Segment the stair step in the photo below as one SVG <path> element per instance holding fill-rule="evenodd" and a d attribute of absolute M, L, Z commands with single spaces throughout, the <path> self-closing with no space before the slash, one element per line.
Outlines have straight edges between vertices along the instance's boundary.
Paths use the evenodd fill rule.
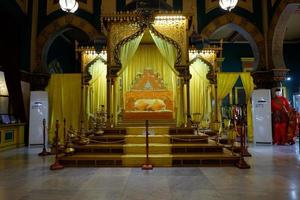
<path fill-rule="evenodd" d="M 105 154 L 75 154 L 77 155 L 67 156 L 63 156 L 59 158 L 59 162 L 66 167 L 121 167 L 123 166 L 122 161 L 122 154 L 109 154 L 111 155 Z"/>
<path fill-rule="evenodd" d="M 194 133 L 194 129 L 190 128 L 170 128 L 169 130 L 169 134 L 172 135 L 193 135 Z"/>
<path fill-rule="evenodd" d="M 170 143 L 208 143 L 208 136 L 204 135 L 171 135 L 170 138 Z"/>
<path fill-rule="evenodd" d="M 231 154 L 225 153 L 207 153 L 205 154 L 181 154 L 173 155 L 172 166 L 180 167 L 199 166 L 233 166 L 238 162 L 239 158 L 238 156 L 235 156 Z"/>
<path fill-rule="evenodd" d="M 117 128 L 104 128 L 103 131 L 104 131 L 103 135 L 108 135 L 115 134 L 122 135 L 126 135 L 126 128 L 121 128 L 115 127 Z"/>
<path fill-rule="evenodd" d="M 160 144 L 153 143 L 149 144 L 149 153 L 152 154 L 170 154 L 171 151 L 170 144 Z M 128 144 L 124 145 L 124 153 L 127 154 L 146 154 L 146 144 Z"/>
<path fill-rule="evenodd" d="M 116 153 L 122 153 L 124 152 L 123 148 L 123 144 L 87 144 L 89 145 L 79 146 L 74 146 L 75 152 L 78 153 L 109 153 L 107 154 Z"/>
<path fill-rule="evenodd" d="M 124 138 L 126 138 L 126 144 L 145 144 L 146 142 L 146 136 L 144 135 L 128 135 Z M 149 135 L 149 143 L 157 143 L 168 144 L 170 143 L 170 139 L 169 135 Z"/>
<path fill-rule="evenodd" d="M 148 131 L 149 135 L 167 135 L 169 132 L 169 127 L 149 127 Z M 127 135 L 145 135 L 145 127 L 129 127 L 125 130 L 127 131 Z"/>

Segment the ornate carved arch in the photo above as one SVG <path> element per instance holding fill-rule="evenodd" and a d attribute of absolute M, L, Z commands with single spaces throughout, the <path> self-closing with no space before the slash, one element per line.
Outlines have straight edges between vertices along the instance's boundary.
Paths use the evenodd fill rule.
<path fill-rule="evenodd" d="M 265 60 L 265 49 L 264 38 L 262 34 L 256 26 L 245 18 L 240 16 L 233 13 L 228 13 L 219 17 L 218 17 L 212 21 L 203 29 L 201 33 L 204 37 L 208 37 L 219 28 L 222 26 L 226 25 L 230 25 L 244 36 L 250 43 L 255 58 L 254 69 L 258 68 L 263 67 L 266 65 Z"/>
<path fill-rule="evenodd" d="M 213 65 L 200 55 L 197 55 L 196 57 L 191 60 L 188 64 L 188 66 L 190 66 L 195 62 L 196 62 L 197 59 L 201 60 L 201 61 L 209 67 L 209 71 L 212 71 L 213 69 Z"/>
<path fill-rule="evenodd" d="M 98 31 L 87 21 L 86 20 L 75 15 L 70 16 L 68 15 L 59 18 L 53 21 L 43 29 L 41 33 L 39 34 L 37 39 L 36 56 L 37 65 L 33 70 L 33 71 L 37 71 L 44 72 L 46 68 L 45 67 L 46 63 L 45 62 L 46 54 L 51 44 L 56 37 L 55 36 L 61 32 L 64 29 L 68 27 L 74 27 L 79 29 L 86 33 L 89 37 L 91 39 L 96 38 L 100 35 Z"/>
<path fill-rule="evenodd" d="M 116 64 L 120 66 L 121 66 L 120 57 L 120 51 L 122 46 L 128 42 L 136 38 L 142 34 L 143 34 L 145 30 L 148 27 L 141 26 L 139 30 L 132 35 L 124 39 L 117 44 L 115 49 L 114 50 L 114 59 Z M 151 31 L 157 36 L 173 45 L 176 48 L 177 52 L 177 56 L 175 64 L 179 65 L 181 61 L 182 51 L 178 43 L 174 40 L 164 35 L 158 31 L 151 25 L 149 25 L 149 30 Z"/>
<path fill-rule="evenodd" d="M 300 0 L 281 0 L 273 16 L 269 30 L 268 36 L 269 38 L 268 42 L 269 48 L 270 49 L 269 54 L 270 58 L 272 58 L 271 66 L 273 69 L 276 68 L 286 68 L 283 55 L 283 41 L 285 36 L 285 32 L 287 24 L 287 22 L 290 16 L 298 7 L 300 3 Z"/>

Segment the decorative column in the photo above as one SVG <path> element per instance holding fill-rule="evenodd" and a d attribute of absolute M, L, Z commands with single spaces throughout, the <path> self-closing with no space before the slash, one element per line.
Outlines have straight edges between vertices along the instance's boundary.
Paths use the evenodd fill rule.
<path fill-rule="evenodd" d="M 265 64 L 268 70 L 269 64 L 269 48 L 268 43 L 269 39 L 268 35 L 269 29 L 269 23 L 268 6 L 268 1 L 261 1 L 262 5 L 262 17 L 264 37 L 265 53 Z"/>
<path fill-rule="evenodd" d="M 111 105 L 112 99 L 111 95 L 111 91 L 112 79 L 108 73 L 107 76 L 107 106 L 106 110 L 107 116 L 107 122 L 106 126 L 109 127 L 110 127 L 110 121 Z"/>
<path fill-rule="evenodd" d="M 184 78 L 184 83 L 186 86 L 186 103 L 187 109 L 186 107 L 187 119 L 187 127 L 191 128 L 191 122 L 192 118 L 191 120 L 190 105 L 190 80 L 192 77 L 190 73 L 189 74 L 189 69 L 187 66 L 186 71 Z"/>
<path fill-rule="evenodd" d="M 115 82 L 117 79 L 117 75 L 118 71 L 122 68 L 119 66 L 111 66 L 108 68 L 107 75 L 107 122 L 106 126 L 109 127 L 115 126 L 114 125 L 113 118 L 112 114 L 116 115 L 115 102 L 116 104 L 116 91 Z"/>
<path fill-rule="evenodd" d="M 88 93 L 89 81 L 91 80 L 91 76 L 88 73 L 84 72 L 83 71 L 82 75 L 81 96 L 82 97 L 81 99 L 82 103 L 81 104 L 80 116 L 81 116 L 79 121 L 81 130 L 83 129 L 86 130 L 88 129 L 88 123 L 89 117 L 87 111 L 88 101 L 87 103 L 88 97 Z"/>
<path fill-rule="evenodd" d="M 31 67 L 30 71 L 32 71 L 37 67 L 36 58 L 36 44 L 37 36 L 38 18 L 38 12 L 39 12 L 38 8 L 39 4 L 38 6 L 39 1 L 37 0 L 33 0 L 32 10 L 32 14 L 31 18 L 32 22 L 31 27 L 31 47 L 30 52 L 31 56 L 30 61 Z"/>

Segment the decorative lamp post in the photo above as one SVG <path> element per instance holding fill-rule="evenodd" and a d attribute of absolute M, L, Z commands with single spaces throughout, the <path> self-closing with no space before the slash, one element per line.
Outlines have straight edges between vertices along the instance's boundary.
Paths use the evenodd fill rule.
<path fill-rule="evenodd" d="M 236 4 L 237 6 L 238 0 L 219 0 L 219 4 L 221 8 L 230 12 L 234 7 L 235 9 Z"/>
<path fill-rule="evenodd" d="M 75 0 L 59 0 L 59 3 L 62 10 L 69 13 L 73 13 L 76 12 L 79 6 L 78 2 Z"/>

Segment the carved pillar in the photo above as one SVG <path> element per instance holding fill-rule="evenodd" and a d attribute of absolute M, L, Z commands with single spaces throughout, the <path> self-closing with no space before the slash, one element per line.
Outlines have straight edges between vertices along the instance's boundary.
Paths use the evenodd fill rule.
<path fill-rule="evenodd" d="M 177 126 L 184 126 L 185 122 L 185 106 L 184 89 L 184 81 L 183 77 L 180 77 L 179 80 L 179 92 L 178 96 L 179 94 L 181 99 L 180 101 L 180 105 L 177 105 L 181 107 L 180 108 L 176 108 L 180 110 L 181 111 L 178 113 L 176 114 L 181 115 L 176 117 L 181 117 L 179 118 L 183 120 L 181 121 L 177 120 Z"/>
<path fill-rule="evenodd" d="M 107 106 L 106 110 L 107 114 L 107 125 L 109 128 L 110 124 L 110 122 L 109 124 L 110 120 L 111 106 L 112 100 L 111 95 L 111 91 L 112 79 L 108 74 L 107 77 Z"/>
<path fill-rule="evenodd" d="M 82 103 L 80 112 L 80 118 L 79 122 L 81 126 L 85 126 L 80 128 L 84 128 L 86 131 L 88 128 L 88 124 L 89 116 L 87 115 L 88 105 L 88 96 L 89 82 L 91 79 L 92 78 L 90 74 L 86 71 L 82 73 L 82 77 L 81 94 L 81 99 Z"/>
<path fill-rule="evenodd" d="M 190 104 L 190 80 L 192 76 L 191 75 L 189 72 L 188 68 L 187 71 L 188 71 L 184 78 L 184 83 L 186 86 L 186 101 L 187 111 L 186 109 L 187 117 L 187 127 L 191 127 L 191 119 Z"/>
<path fill-rule="evenodd" d="M 117 79 L 117 75 L 118 71 L 122 68 L 119 66 L 111 66 L 108 68 L 107 77 L 107 127 L 110 127 L 114 125 L 112 122 L 114 117 L 112 114 L 114 115 L 118 114 L 115 112 L 117 112 L 115 108 L 116 102 L 116 90 L 115 83 Z"/>
<path fill-rule="evenodd" d="M 264 51 L 265 57 L 265 63 L 268 70 L 269 67 L 269 51 L 268 40 L 269 40 L 268 36 L 269 28 L 269 24 L 268 3 L 267 1 L 261 1 L 262 5 L 263 25 L 264 38 L 265 52 Z M 260 65 L 259 67 L 261 67 Z"/>
<path fill-rule="evenodd" d="M 191 126 L 191 122 L 190 105 L 190 87 L 189 83 L 191 78 L 191 74 L 189 72 L 189 67 L 185 65 L 176 65 L 175 68 L 179 73 L 179 77 L 182 81 L 180 83 L 180 95 L 184 96 L 183 97 L 182 100 L 183 100 L 182 104 L 179 106 L 182 106 L 183 113 L 184 119 L 184 123 L 189 127 Z M 187 120 L 186 122 L 186 118 L 187 116 Z"/>

